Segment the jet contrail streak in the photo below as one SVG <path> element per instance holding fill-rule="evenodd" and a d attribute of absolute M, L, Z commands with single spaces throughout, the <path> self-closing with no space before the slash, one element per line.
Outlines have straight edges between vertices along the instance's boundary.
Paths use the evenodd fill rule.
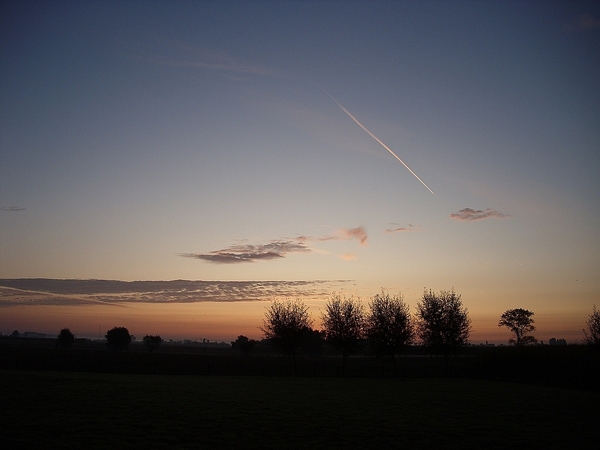
<path fill-rule="evenodd" d="M 330 94 L 322 88 L 325 93 L 341 108 L 343 112 L 349 116 L 352 120 L 366 132 L 376 141 L 390 153 L 425 187 L 433 194 L 435 194 L 414 172 L 382 141 L 370 131 Z"/>

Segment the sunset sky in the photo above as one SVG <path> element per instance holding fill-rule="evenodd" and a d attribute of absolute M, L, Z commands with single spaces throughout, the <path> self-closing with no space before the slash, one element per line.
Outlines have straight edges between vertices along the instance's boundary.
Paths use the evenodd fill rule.
<path fill-rule="evenodd" d="M 565 338 L 569 343 L 582 339 L 586 319 L 600 298 L 600 2 L 407 1 L 311 1 L 297 2 L 178 1 L 2 2 L 0 12 L 0 279 L 29 278 L 138 281 L 201 280 L 207 283 L 170 292 L 159 283 L 135 294 L 104 296 L 92 282 L 75 293 L 0 288 L 0 332 L 36 331 L 54 334 L 66 326 L 78 335 L 94 337 L 114 326 L 127 326 L 134 335 L 157 334 L 169 338 L 232 340 L 240 333 L 258 339 L 265 308 L 273 298 L 304 298 L 318 327 L 324 301 L 333 291 L 365 301 L 382 290 L 401 294 L 413 310 L 424 290 L 456 289 L 473 319 L 472 342 L 506 342 L 511 334 L 497 325 L 500 314 L 511 307 L 534 310 L 538 339 Z"/>

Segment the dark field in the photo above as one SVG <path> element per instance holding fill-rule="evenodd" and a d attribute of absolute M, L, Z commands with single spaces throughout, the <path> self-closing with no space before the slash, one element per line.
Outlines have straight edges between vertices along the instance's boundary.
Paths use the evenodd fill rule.
<path fill-rule="evenodd" d="M 141 344 L 132 344 L 127 352 L 109 352 L 103 342 L 91 341 L 76 342 L 71 349 L 56 349 L 54 339 L 13 339 L 0 337 L 0 369 L 21 370 L 152 375 L 249 376 L 285 377 L 295 375 L 299 377 L 418 378 L 464 378 L 478 380 L 520 382 L 535 385 L 589 390 L 600 392 L 600 354 L 583 345 L 574 346 L 498 347 L 493 348 L 465 347 L 458 356 L 448 358 L 447 365 L 443 357 L 431 357 L 419 347 L 410 348 L 408 355 L 398 358 L 395 366 L 390 358 L 375 358 L 365 351 L 349 358 L 344 368 L 339 353 L 325 347 L 321 356 L 300 354 L 294 366 L 292 359 L 275 352 L 268 346 L 259 346 L 247 356 L 229 347 L 210 347 L 163 344 L 156 352 L 149 354 Z"/>
<path fill-rule="evenodd" d="M 3 417 L 1 423 L 3 448 L 127 449 L 174 448 L 235 449 L 240 448 L 345 448 L 349 449 L 368 448 L 533 448 L 594 448 L 597 444 L 600 415 L 600 393 L 508 383 L 459 379 L 417 379 L 325 378 L 134 375 L 10 371 L 0 371 L 0 381 Z"/>
<path fill-rule="evenodd" d="M 259 347 L 247 356 L 231 348 L 163 345 L 156 353 L 149 353 L 140 345 L 132 345 L 127 352 L 110 352 L 102 342 L 77 341 L 71 349 L 57 349 L 53 339 L 4 339 L 0 339 L 0 401 L 3 417 L 0 423 L 0 439 L 5 448 L 127 449 L 178 448 L 232 449 L 429 448 L 526 448 L 536 449 L 597 448 L 600 418 L 600 355 L 585 346 L 506 348 L 467 348 L 445 364 L 444 357 L 430 357 L 417 347 L 398 360 L 396 369 L 390 359 L 379 359 L 364 353 L 350 358 L 343 369 L 341 357 L 327 349 L 321 356 L 300 355 L 295 366 L 290 358 L 275 353 L 268 347 Z"/>

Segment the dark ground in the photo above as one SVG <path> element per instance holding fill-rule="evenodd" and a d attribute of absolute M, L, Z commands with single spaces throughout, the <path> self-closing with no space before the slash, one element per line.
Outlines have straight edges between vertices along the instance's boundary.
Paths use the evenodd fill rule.
<path fill-rule="evenodd" d="M 363 355 L 350 358 L 343 370 L 341 358 L 325 348 L 324 356 L 299 355 L 295 372 L 291 359 L 259 346 L 248 356 L 230 348 L 166 345 L 150 355 L 141 345 L 131 345 L 129 352 L 109 352 L 102 342 L 78 341 L 69 349 L 57 349 L 53 339 L 0 338 L 0 436 L 4 448 L 123 449 L 369 449 L 373 448 L 448 449 L 494 449 L 517 448 L 537 449 L 596 448 L 600 421 L 599 354 L 584 346 L 512 348 L 468 348 L 445 365 L 443 357 L 429 357 L 416 348 L 398 361 L 397 371 L 391 361 Z"/>
<path fill-rule="evenodd" d="M 0 431 L 4 448 L 119 449 L 369 449 L 375 448 L 444 449 L 497 449 L 516 448 L 539 449 L 596 448 L 600 415 L 600 393 L 511 383 L 449 378 L 402 379 L 291 377 L 263 377 L 132 375 L 0 370 L 0 380 L 3 416 Z"/>
<path fill-rule="evenodd" d="M 366 349 L 348 359 L 344 367 L 338 354 L 330 348 L 324 348 L 319 356 L 300 353 L 294 366 L 292 358 L 277 353 L 265 344 L 256 346 L 253 352 L 246 354 L 230 347 L 163 344 L 155 353 L 148 353 L 141 343 L 132 344 L 128 352 L 109 352 L 102 341 L 77 340 L 70 349 L 56 348 L 54 339 L 32 339 L 0 337 L 0 369 L 103 373 L 181 375 L 272 376 L 328 377 L 405 378 L 443 378 L 447 377 L 516 382 L 596 391 L 600 391 L 600 353 L 587 346 L 580 345 L 566 346 L 501 347 L 466 347 L 457 355 L 448 358 L 447 364 L 443 357 L 427 355 L 419 346 L 412 348 L 394 364 L 391 358 L 377 358 L 369 355 Z"/>

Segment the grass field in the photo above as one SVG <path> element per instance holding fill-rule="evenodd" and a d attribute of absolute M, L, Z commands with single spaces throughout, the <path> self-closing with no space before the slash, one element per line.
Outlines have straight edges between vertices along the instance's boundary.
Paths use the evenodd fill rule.
<path fill-rule="evenodd" d="M 267 449 L 458 448 L 519 448 L 538 449 L 594 448 L 598 443 L 600 416 L 600 393 L 498 382 L 457 379 L 400 379 L 257 377 L 206 377 L 6 371 L 0 371 L 0 397 L 2 408 L 1 435 L 4 448 L 142 449 L 165 448 L 231 449 L 246 448 Z"/>

